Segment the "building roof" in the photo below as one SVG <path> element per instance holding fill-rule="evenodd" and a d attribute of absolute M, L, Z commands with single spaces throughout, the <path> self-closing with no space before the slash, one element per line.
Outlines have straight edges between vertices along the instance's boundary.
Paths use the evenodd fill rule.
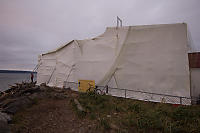
<path fill-rule="evenodd" d="M 189 58 L 189 64 L 190 68 L 200 68 L 200 52 L 193 52 L 195 53 L 190 53 L 188 54 Z"/>

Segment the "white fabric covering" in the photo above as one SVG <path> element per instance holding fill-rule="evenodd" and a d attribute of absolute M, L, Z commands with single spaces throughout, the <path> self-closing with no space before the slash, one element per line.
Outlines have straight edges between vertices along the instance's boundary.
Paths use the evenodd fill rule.
<path fill-rule="evenodd" d="M 190 97 L 190 85 L 188 59 L 187 50 L 188 52 L 187 43 L 187 28 L 186 24 L 183 23 L 179 24 L 173 24 L 151 25 L 142 26 L 112 27 L 106 29 L 105 33 L 93 39 L 81 40 L 74 40 L 58 49 L 54 51 L 44 54 L 39 57 L 39 65 L 37 77 L 37 83 L 40 84 L 45 82 L 51 86 L 61 87 L 64 86 L 64 82 L 73 82 L 77 83 L 79 79 L 90 80 L 95 80 L 96 84 L 103 86 L 108 84 L 109 87 L 143 91 L 154 93 L 164 94 L 177 96 Z M 140 99 L 144 96 L 137 96 L 137 99 Z M 160 98 L 155 100 L 160 102 Z"/>

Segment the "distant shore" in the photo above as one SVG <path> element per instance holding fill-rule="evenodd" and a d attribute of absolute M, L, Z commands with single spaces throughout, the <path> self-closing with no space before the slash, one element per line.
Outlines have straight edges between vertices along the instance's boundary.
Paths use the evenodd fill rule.
<path fill-rule="evenodd" d="M 30 71 L 16 70 L 0 70 L 0 73 L 38 73 L 36 72 Z"/>

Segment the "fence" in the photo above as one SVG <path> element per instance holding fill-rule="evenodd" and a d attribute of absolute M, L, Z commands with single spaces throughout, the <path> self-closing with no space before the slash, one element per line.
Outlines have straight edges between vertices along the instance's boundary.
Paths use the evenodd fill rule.
<path fill-rule="evenodd" d="M 122 97 L 127 98 L 140 100 L 147 101 L 156 102 L 169 103 L 174 104 L 191 105 L 192 103 L 196 103 L 198 99 L 197 98 L 193 98 L 177 96 L 162 94 L 148 92 L 136 90 L 125 89 L 115 88 L 108 87 L 108 89 L 107 91 L 105 86 L 98 86 L 98 90 L 99 88 L 102 92 L 106 93 L 106 91 L 108 92 L 107 94 L 118 97 Z M 71 88 L 73 90 L 78 91 L 78 83 L 72 82 L 68 82 L 64 83 L 64 85 L 67 89 L 68 87 Z"/>

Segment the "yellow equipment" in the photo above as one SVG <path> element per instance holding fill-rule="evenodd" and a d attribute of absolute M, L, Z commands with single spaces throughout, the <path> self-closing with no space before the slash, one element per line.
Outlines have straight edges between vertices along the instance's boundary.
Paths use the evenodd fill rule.
<path fill-rule="evenodd" d="M 95 87 L 95 81 L 93 80 L 78 80 L 78 88 L 79 92 L 82 92 L 93 91 Z"/>

